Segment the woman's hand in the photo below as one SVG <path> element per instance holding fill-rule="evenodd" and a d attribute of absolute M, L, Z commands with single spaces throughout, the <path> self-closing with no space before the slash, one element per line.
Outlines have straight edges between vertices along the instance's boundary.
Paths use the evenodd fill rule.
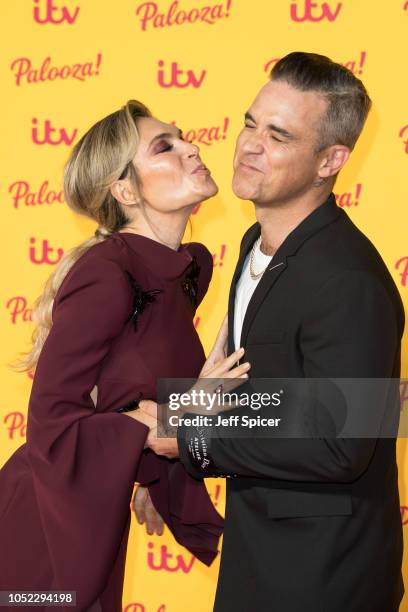
<path fill-rule="evenodd" d="M 132 506 L 136 517 L 140 525 L 146 524 L 146 530 L 148 535 L 152 535 L 155 533 L 158 535 L 162 535 L 164 531 L 164 521 L 155 508 L 151 500 L 148 489 L 149 488 L 139 485 L 136 490 L 135 494 L 132 501 Z"/>
<path fill-rule="evenodd" d="M 213 368 L 226 357 L 227 348 L 228 328 L 228 315 L 225 315 L 224 319 L 217 336 L 213 347 L 200 373 L 200 377 L 206 376 L 207 372 Z"/>
<path fill-rule="evenodd" d="M 221 383 L 223 390 L 228 392 L 242 384 L 248 377 L 248 372 L 251 365 L 247 362 L 235 367 L 236 362 L 244 356 L 244 349 L 240 349 L 218 362 L 200 373 L 200 377 L 190 390 L 186 392 L 186 396 L 193 391 L 206 394 L 214 394 Z M 161 422 L 157 420 L 158 404 L 151 400 L 141 400 L 137 410 L 125 413 L 146 424 L 150 430 L 145 445 L 157 454 L 171 459 L 179 456 L 177 442 L 174 432 L 176 428 L 172 427 L 173 437 L 166 437 L 167 430 Z M 184 414 L 188 412 L 205 415 L 208 409 L 204 401 L 204 405 L 192 405 L 180 407 L 180 413 Z M 221 410 L 227 410 L 235 406 L 216 406 Z"/>
<path fill-rule="evenodd" d="M 204 367 L 197 381 L 193 386 L 186 394 L 191 393 L 192 390 L 196 391 L 203 391 L 207 393 L 214 393 L 221 382 L 225 387 L 224 391 L 229 391 L 243 384 L 244 381 L 248 379 L 248 372 L 251 366 L 246 362 L 238 366 L 233 367 L 236 362 L 243 357 L 245 350 L 242 348 L 210 367 L 204 373 Z M 147 425 L 151 431 L 159 425 L 158 420 L 158 406 L 156 402 L 151 400 L 140 400 L 138 409 L 124 413 L 141 422 Z M 181 406 L 179 412 L 194 412 L 194 406 Z"/>
<path fill-rule="evenodd" d="M 230 356 L 222 358 L 213 364 L 207 362 L 200 373 L 199 378 L 197 382 L 203 379 L 221 378 L 234 380 L 237 379 L 248 379 L 248 372 L 251 367 L 249 361 L 236 366 L 234 365 L 243 358 L 245 351 L 242 347 L 232 353 Z M 236 387 L 243 382 L 237 382 Z"/>
<path fill-rule="evenodd" d="M 202 379 L 231 379 L 228 383 L 228 390 L 231 390 L 243 383 L 238 379 L 247 379 L 250 366 L 249 361 L 238 366 L 233 367 L 244 355 L 243 347 L 226 358 L 227 349 L 228 329 L 228 313 L 224 318 L 213 347 L 199 375 L 198 386 L 203 389 Z M 206 391 L 210 392 L 210 387 L 206 386 Z M 212 385 L 214 391 L 218 385 Z M 198 387 L 195 384 L 193 388 Z"/>
<path fill-rule="evenodd" d="M 249 362 L 244 362 L 237 366 L 235 364 L 244 357 L 245 350 L 242 348 L 228 356 L 224 358 L 213 365 L 202 370 L 200 377 L 193 386 L 187 393 L 193 394 L 197 394 L 202 398 L 208 398 L 207 394 L 211 395 L 219 391 L 228 393 L 240 386 L 248 379 L 248 373 L 251 366 Z M 181 407 L 181 412 L 192 412 L 200 414 L 205 414 L 208 409 L 205 403 L 201 402 L 197 410 L 197 403 L 191 406 Z M 222 410 L 229 409 L 234 406 L 223 407 Z"/>
<path fill-rule="evenodd" d="M 141 410 L 150 418 L 154 418 L 155 425 L 151 427 L 146 441 L 145 447 L 147 447 L 157 454 L 169 458 L 177 458 L 179 455 L 177 441 L 175 435 L 172 437 L 166 437 L 166 432 L 161 422 L 157 420 L 157 413 L 158 407 L 157 403 L 151 400 L 141 400 L 139 404 L 139 410 Z M 172 428 L 172 433 L 175 434 L 175 428 Z"/>

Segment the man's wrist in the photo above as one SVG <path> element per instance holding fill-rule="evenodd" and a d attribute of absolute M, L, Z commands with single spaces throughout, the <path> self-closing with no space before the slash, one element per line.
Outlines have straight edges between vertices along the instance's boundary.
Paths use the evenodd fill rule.
<path fill-rule="evenodd" d="M 212 476 L 216 475 L 216 470 L 215 465 L 210 455 L 211 441 L 210 429 L 201 427 L 180 425 L 177 432 L 177 437 L 180 459 L 190 474 L 197 478 L 203 478 L 207 476 Z"/>

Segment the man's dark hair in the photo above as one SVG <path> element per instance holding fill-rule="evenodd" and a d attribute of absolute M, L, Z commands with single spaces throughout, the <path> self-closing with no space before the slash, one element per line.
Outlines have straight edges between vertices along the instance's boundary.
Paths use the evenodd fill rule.
<path fill-rule="evenodd" d="M 303 52 L 294 52 L 287 55 L 277 62 L 270 73 L 270 79 L 274 81 L 284 81 L 300 91 L 315 91 L 320 93 L 324 96 L 328 103 L 327 111 L 323 119 L 317 145 L 318 151 L 335 144 L 341 144 L 353 149 L 364 125 L 371 106 L 371 101 L 363 84 L 350 70 L 322 55 Z"/>

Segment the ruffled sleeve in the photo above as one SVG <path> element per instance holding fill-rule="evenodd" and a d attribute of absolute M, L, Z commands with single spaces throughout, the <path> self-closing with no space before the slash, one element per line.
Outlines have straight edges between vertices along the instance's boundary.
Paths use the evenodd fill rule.
<path fill-rule="evenodd" d="M 116 558 L 129 516 L 129 505 L 138 465 L 148 432 L 148 428 L 123 414 L 97 412 L 90 396 L 91 391 L 97 382 L 104 358 L 125 324 L 131 308 L 131 296 L 128 282 L 120 265 L 114 261 L 90 256 L 88 251 L 73 267 L 63 283 L 54 302 L 52 327 L 42 350 L 36 371 L 28 410 L 27 447 L 37 501 L 53 570 L 54 581 L 49 590 L 72 590 L 77 592 L 77 610 L 83 610 L 90 606 L 103 589 Z"/>
<path fill-rule="evenodd" d="M 197 480 L 188 474 L 181 462 L 159 457 L 149 450 L 145 450 L 139 467 L 137 479 L 140 484 L 147 486 L 153 503 L 177 541 L 184 546 L 201 561 L 207 565 L 211 564 L 217 555 L 217 547 L 223 527 L 223 520 L 214 507 L 209 496 L 203 480 Z M 199 243 L 188 243 L 187 248 L 199 267 L 199 271 L 197 279 L 197 306 L 201 303 L 207 291 L 213 272 L 213 259 L 207 248 Z"/>
<path fill-rule="evenodd" d="M 218 554 L 218 542 L 223 530 L 223 520 L 213 506 L 203 480 L 197 480 L 188 473 L 180 461 L 157 456 L 151 451 L 147 449 L 140 464 L 137 479 L 140 484 L 148 487 L 153 504 L 178 543 L 182 545 L 201 561 L 209 567 Z"/>

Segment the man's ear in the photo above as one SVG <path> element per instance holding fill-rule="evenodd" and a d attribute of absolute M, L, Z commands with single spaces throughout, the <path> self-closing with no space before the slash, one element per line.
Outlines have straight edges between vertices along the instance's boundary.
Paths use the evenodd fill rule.
<path fill-rule="evenodd" d="M 114 182 L 110 187 L 110 191 L 112 195 L 117 201 L 126 206 L 131 206 L 140 203 L 140 197 L 133 187 L 128 179 L 122 179 Z"/>
<path fill-rule="evenodd" d="M 346 163 L 349 157 L 351 152 L 349 148 L 343 145 L 334 145 L 327 148 L 322 155 L 321 161 L 318 172 L 318 176 L 321 178 L 328 178 L 337 175 Z"/>

